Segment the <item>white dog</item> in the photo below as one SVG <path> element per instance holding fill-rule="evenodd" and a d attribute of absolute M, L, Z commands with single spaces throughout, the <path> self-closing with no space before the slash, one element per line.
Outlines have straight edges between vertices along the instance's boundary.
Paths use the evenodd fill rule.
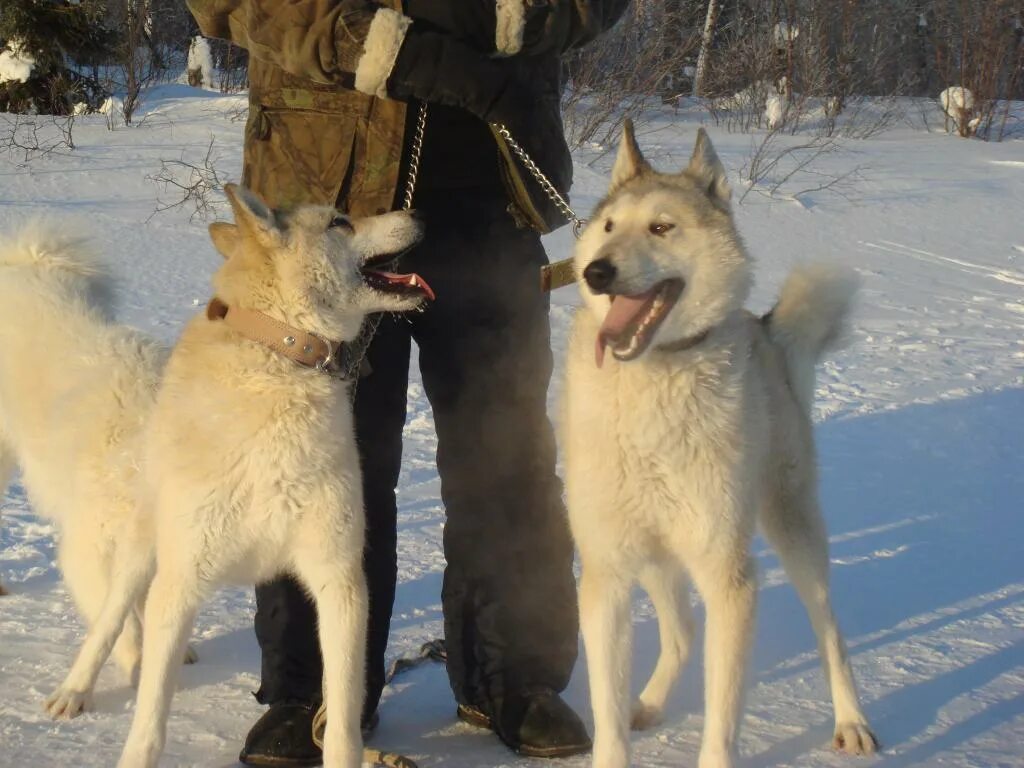
<path fill-rule="evenodd" d="M 145 502 L 156 514 L 157 568 L 146 605 L 142 670 L 134 720 L 119 768 L 154 768 L 161 753 L 174 685 L 173 672 L 198 606 L 214 587 L 226 582 L 256 583 L 290 571 L 316 600 L 325 674 L 324 765 L 330 768 L 357 768 L 361 763 L 360 711 L 363 698 L 367 595 L 363 571 L 364 523 L 360 471 L 350 404 L 351 381 L 331 375 L 335 359 L 357 336 L 367 313 L 414 310 L 431 291 L 418 277 L 371 271 L 369 262 L 388 261 L 420 239 L 422 229 L 413 215 L 402 212 L 352 221 L 328 207 L 301 207 L 290 213 L 274 212 L 244 189 L 228 188 L 237 223 L 211 225 L 212 240 L 227 261 L 213 279 L 217 297 L 207 314 L 190 322 L 172 353 L 144 437 Z"/>
<path fill-rule="evenodd" d="M 632 724 L 640 729 L 658 722 L 672 685 L 688 655 L 694 630 L 687 589 L 691 577 L 707 606 L 705 724 L 699 768 L 732 767 L 742 705 L 746 659 L 753 632 L 756 585 L 750 547 L 756 521 L 777 551 L 812 620 L 835 705 L 835 746 L 851 753 L 872 753 L 877 746 L 858 701 L 854 681 L 829 599 L 827 539 L 818 504 L 811 412 L 816 361 L 837 339 L 857 285 L 852 273 L 817 265 L 796 269 L 785 284 L 777 307 L 762 319 L 742 309 L 751 284 L 751 267 L 733 222 L 725 172 L 702 129 L 689 167 L 677 175 L 657 173 L 646 163 L 627 124 L 608 191 L 578 243 L 574 263 L 586 306 L 577 313 L 568 361 L 564 442 L 570 519 L 582 562 L 580 606 L 595 722 L 594 766 L 616 768 L 629 765 L 630 587 L 638 579 L 650 596 L 658 615 L 661 652 L 655 671 L 632 710 Z"/>
<path fill-rule="evenodd" d="M 37 513 L 58 523 L 58 561 L 67 587 L 90 630 L 65 681 L 45 702 L 53 717 L 73 717 L 88 707 L 97 676 L 112 647 L 114 658 L 130 679 L 137 674 L 141 648 L 139 602 L 149 577 L 153 553 L 151 525 L 139 509 L 136 497 L 138 470 L 136 458 L 142 426 L 152 407 L 167 351 L 135 331 L 110 323 L 105 305 L 106 282 L 90 259 L 88 245 L 78 237 L 47 230 L 37 224 L 0 248 L 0 495 L 17 467 L 22 469 L 22 482 Z"/>

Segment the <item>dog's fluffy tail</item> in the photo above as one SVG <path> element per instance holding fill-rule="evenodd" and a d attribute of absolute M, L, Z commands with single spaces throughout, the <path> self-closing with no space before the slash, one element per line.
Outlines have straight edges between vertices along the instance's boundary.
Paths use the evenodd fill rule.
<path fill-rule="evenodd" d="M 52 277 L 54 285 L 69 288 L 83 298 L 90 307 L 97 310 L 104 316 L 109 316 L 112 310 L 113 287 L 110 278 L 97 262 L 95 249 L 88 238 L 77 232 L 57 229 L 37 221 L 26 225 L 20 232 L 9 238 L 0 239 L 0 267 L 27 267 L 36 270 L 40 276 Z"/>
<path fill-rule="evenodd" d="M 813 404 L 815 384 L 815 367 L 825 352 L 841 347 L 845 336 L 846 324 L 860 281 L 856 271 L 842 266 L 827 264 L 808 264 L 799 266 L 792 271 L 783 286 L 778 303 L 764 319 L 770 336 L 784 351 L 790 384 L 799 403 L 809 414 Z"/>

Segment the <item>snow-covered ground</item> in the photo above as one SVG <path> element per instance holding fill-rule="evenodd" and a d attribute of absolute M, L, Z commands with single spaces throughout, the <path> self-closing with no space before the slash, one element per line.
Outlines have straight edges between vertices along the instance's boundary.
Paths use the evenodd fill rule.
<path fill-rule="evenodd" d="M 846 758 L 829 752 L 830 708 L 809 625 L 772 552 L 756 544 L 762 584 L 748 707 L 740 740 L 743 767 L 868 765 L 973 767 L 1024 766 L 1024 290 L 1024 141 L 987 144 L 929 132 L 906 124 L 822 159 L 814 171 L 838 175 L 858 165 L 861 177 L 842 196 L 822 191 L 779 200 L 752 193 L 738 210 L 739 225 L 759 266 L 752 308 L 767 309 L 790 264 L 806 258 L 833 258 L 856 266 L 866 282 L 852 345 L 825 365 L 820 377 L 817 411 L 824 505 L 831 532 L 834 594 L 868 713 L 885 748 L 876 760 Z M 169 342 L 209 295 L 209 277 L 218 262 L 201 221 L 183 208 L 153 215 L 154 208 L 176 198 L 150 180 L 166 161 L 183 159 L 201 165 L 208 152 L 222 179 L 239 177 L 243 100 L 168 86 L 151 97 L 135 127 L 107 131 L 103 116 L 79 118 L 73 131 L 78 148 L 22 163 L 23 155 L 0 156 L 0 230 L 37 216 L 95 231 L 119 280 L 120 318 Z M 96 710 L 71 722 L 50 722 L 41 701 L 59 683 L 84 632 L 54 566 L 53 526 L 34 517 L 17 482 L 4 498 L 0 534 L 0 580 L 13 592 L 0 603 L 0 766 L 113 766 L 129 725 L 134 694 L 108 665 L 100 679 Z M 251 626 L 254 604 L 250 589 L 223 589 L 201 614 L 195 634 L 200 663 L 182 671 L 163 766 L 232 766 L 247 728 L 262 710 L 247 692 L 257 689 L 259 657 Z M 403 656 L 440 633 L 441 511 L 429 407 L 413 373 L 401 486 L 400 579 L 390 653 Z M 422 767 L 526 766 L 486 734 L 456 723 L 443 669 L 425 666 L 398 679 L 386 693 L 374 744 L 416 756 Z M 635 737 L 637 766 L 695 765 L 702 723 L 700 654 L 691 664 L 660 728 Z M 639 130 L 641 143 L 659 168 L 683 167 L 703 112 L 655 113 Z M 586 212 L 603 192 L 611 157 L 599 146 L 577 153 L 576 207 Z M 648 604 L 637 600 L 636 687 L 653 666 L 658 637 Z M 741 192 L 739 172 L 751 150 L 751 137 L 711 127 L 712 137 Z M 555 352 L 561 354 L 575 295 L 567 288 L 553 296 Z M 589 721 L 585 670 L 581 662 L 567 695 Z M 572 236 L 563 230 L 547 240 L 553 258 L 567 255 Z"/>

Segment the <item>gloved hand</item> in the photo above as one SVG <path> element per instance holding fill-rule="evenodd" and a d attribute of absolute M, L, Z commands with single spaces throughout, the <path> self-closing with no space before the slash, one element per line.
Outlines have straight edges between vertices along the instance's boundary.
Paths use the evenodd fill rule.
<path fill-rule="evenodd" d="M 517 139 L 531 123 L 536 104 L 526 88 L 519 83 L 515 62 L 502 59 L 494 59 L 482 54 L 448 35 L 434 32 L 417 30 L 414 24 L 406 36 L 387 82 L 387 93 L 392 97 L 405 100 L 413 99 L 465 109 L 486 122 L 505 124 Z"/>
<path fill-rule="evenodd" d="M 405 14 L 418 22 L 426 22 L 420 27 L 431 26 L 437 31 L 448 33 L 480 52 L 488 54 L 495 52 L 496 12 L 496 0 L 402 0 Z"/>
<path fill-rule="evenodd" d="M 557 151 L 557 145 L 564 142 L 556 95 L 539 95 L 537 87 L 523 81 L 526 73 L 535 73 L 517 58 L 496 58 L 483 54 L 448 34 L 422 28 L 393 11 L 379 9 L 366 38 L 365 53 L 356 70 L 356 87 L 362 91 L 401 100 L 414 100 L 440 104 L 465 110 L 487 123 L 503 125 L 522 148 L 557 185 L 567 188 L 571 175 L 567 153 Z M 517 161 L 513 158 L 530 189 L 528 193 L 535 205 L 547 208 L 543 193 Z M 540 213 L 552 226 L 559 222 L 560 215 L 546 210 Z M 551 157 L 561 158 L 567 158 L 558 168 L 551 167 Z M 387 50 L 390 56 L 377 58 L 372 55 Z M 378 40 L 392 41 L 390 45 L 379 45 Z M 376 77 L 367 76 L 367 72 L 376 72 Z M 375 63 L 386 60 L 386 67 Z"/>

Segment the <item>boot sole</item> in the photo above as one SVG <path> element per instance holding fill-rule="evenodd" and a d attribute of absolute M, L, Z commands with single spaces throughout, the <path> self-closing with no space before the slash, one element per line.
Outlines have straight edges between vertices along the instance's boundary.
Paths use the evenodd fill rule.
<path fill-rule="evenodd" d="M 492 720 L 479 709 L 470 705 L 459 704 L 457 708 L 457 716 L 461 721 L 478 728 L 489 730 L 493 730 Z"/>
<path fill-rule="evenodd" d="M 264 757 L 239 755 L 239 762 L 248 766 L 254 766 L 257 768 L 306 768 L 322 765 L 322 758 L 310 758 L 306 759 L 284 758 L 268 756 Z"/>
<path fill-rule="evenodd" d="M 572 745 L 563 745 L 548 747 L 540 747 L 523 744 L 515 745 L 505 743 L 518 754 L 523 756 L 549 759 L 567 757 L 589 752 L 593 746 L 589 743 Z M 457 718 L 472 726 L 494 732 L 499 736 L 493 727 L 492 720 L 480 710 L 475 707 L 459 704 L 457 710 Z"/>

